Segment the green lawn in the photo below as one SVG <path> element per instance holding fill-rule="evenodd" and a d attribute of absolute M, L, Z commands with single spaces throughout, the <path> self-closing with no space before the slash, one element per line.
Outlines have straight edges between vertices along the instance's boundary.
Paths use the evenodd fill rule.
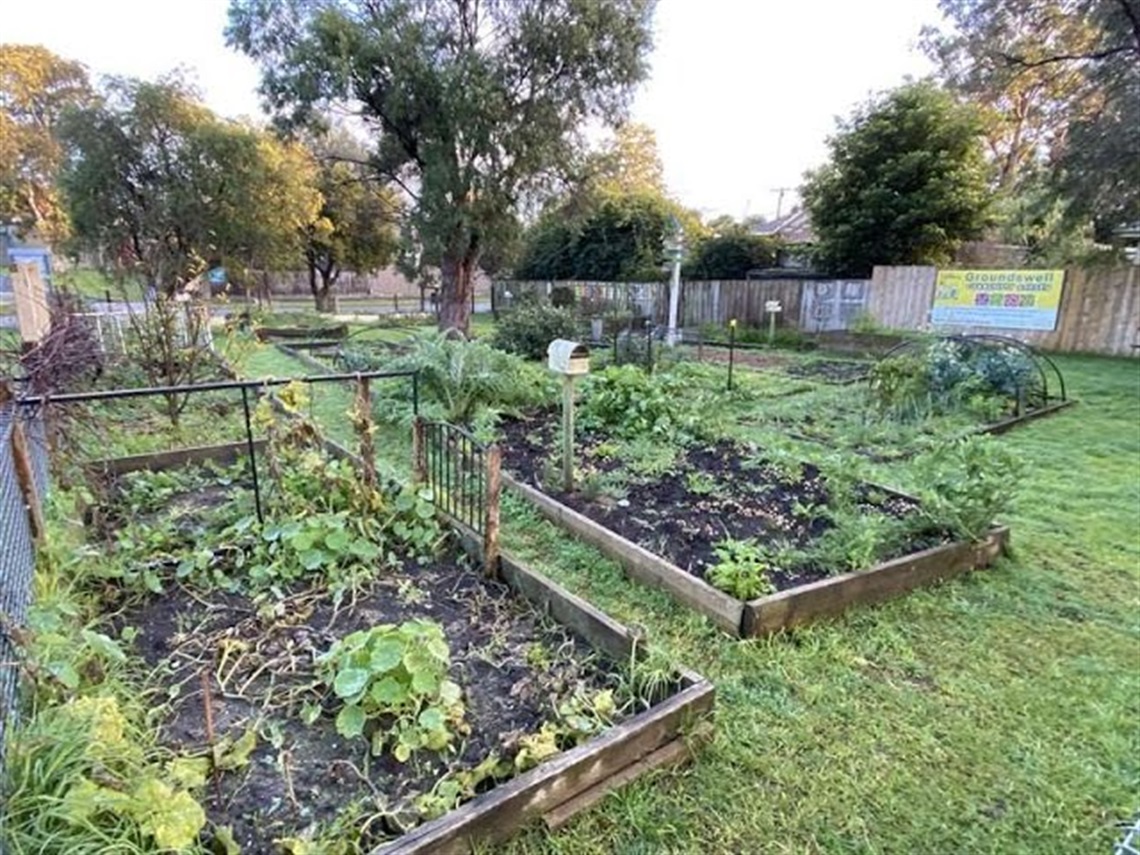
<path fill-rule="evenodd" d="M 54 285 L 65 288 L 85 298 L 95 300 L 105 300 L 108 292 L 113 300 L 143 300 L 143 288 L 141 282 L 131 279 L 118 281 L 95 269 L 78 267 L 57 273 L 53 277 Z"/>
<path fill-rule="evenodd" d="M 735 642 L 656 594 L 622 580 L 617 568 L 578 545 L 564 546 L 560 535 L 516 506 L 510 509 L 512 545 L 542 569 L 625 621 L 640 624 L 675 657 L 713 678 L 720 692 L 716 740 L 689 771 L 635 784 L 551 839 L 534 833 L 506 850 L 514 853 L 661 852 L 1110 852 L 1116 824 L 1140 807 L 1140 633 L 1140 363 L 1076 357 L 1060 359 L 1079 406 L 1018 429 L 999 440 L 1020 449 L 1030 465 L 1017 512 L 1006 521 L 1013 527 L 1014 554 L 994 570 L 786 636 L 763 641 Z M 884 467 L 898 485 L 908 486 L 907 468 Z"/>
<path fill-rule="evenodd" d="M 504 510 L 506 547 L 625 622 L 645 627 L 654 643 L 715 681 L 719 694 L 716 737 L 694 765 L 680 772 L 659 774 L 617 792 L 555 836 L 535 830 L 502 850 L 511 853 L 898 853 L 1082 853 L 1111 851 L 1117 828 L 1140 803 L 1140 362 L 1066 356 L 1058 359 L 1078 406 L 1018 428 L 998 439 L 1018 449 L 1029 463 L 1012 525 L 1014 553 L 994 569 L 789 635 L 758 641 L 735 641 L 662 595 L 626 580 L 614 564 L 540 520 L 517 501 L 507 499 Z M 289 371 L 278 351 L 260 350 L 246 364 L 250 373 Z M 904 488 L 914 486 L 906 463 L 875 466 L 877 477 Z M 331 420 L 348 405 L 332 390 L 317 404 Z M 387 446 L 396 469 L 407 459 L 406 445 Z"/>

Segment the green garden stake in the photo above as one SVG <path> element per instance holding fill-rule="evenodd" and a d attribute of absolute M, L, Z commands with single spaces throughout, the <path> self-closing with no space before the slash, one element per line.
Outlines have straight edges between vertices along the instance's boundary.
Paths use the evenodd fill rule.
<path fill-rule="evenodd" d="M 727 387 L 728 391 L 732 391 L 733 387 L 733 371 L 734 363 L 735 335 L 737 323 L 736 319 L 729 320 L 729 354 L 728 377 Z"/>

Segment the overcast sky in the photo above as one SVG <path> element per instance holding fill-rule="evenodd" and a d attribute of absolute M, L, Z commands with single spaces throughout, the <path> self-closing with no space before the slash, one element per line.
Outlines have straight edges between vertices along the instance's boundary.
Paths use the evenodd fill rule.
<path fill-rule="evenodd" d="M 777 203 L 776 188 L 798 186 L 804 172 L 825 158 L 824 142 L 836 119 L 873 93 L 931 70 L 915 45 L 921 25 L 939 21 L 934 0 L 660 0 L 656 19 L 657 45 L 652 58 L 652 77 L 636 96 L 634 118 L 655 128 L 670 190 L 684 203 L 707 214 L 773 214 Z M 84 62 L 93 73 L 154 77 L 180 66 L 190 71 L 212 108 L 226 116 L 258 115 L 257 73 L 251 61 L 227 49 L 222 36 L 228 0 L 38 0 L 7 5 L 0 21 L 0 40 L 42 44 L 58 54 Z M 783 198 L 786 211 L 793 198 Z"/>

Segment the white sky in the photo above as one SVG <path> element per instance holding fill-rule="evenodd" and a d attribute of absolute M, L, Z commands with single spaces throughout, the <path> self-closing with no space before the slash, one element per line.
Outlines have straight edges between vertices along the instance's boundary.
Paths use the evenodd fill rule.
<path fill-rule="evenodd" d="M 798 186 L 804 172 L 825 158 L 824 139 L 834 129 L 834 120 L 871 94 L 927 72 L 930 67 L 915 46 L 921 25 L 939 21 L 935 0 L 660 0 L 656 18 L 657 44 L 652 59 L 652 76 L 636 97 L 633 118 L 655 128 L 669 188 L 680 201 L 707 214 L 774 214 L 777 196 L 773 188 Z M 7 4 L 0 21 L 0 41 L 42 44 L 60 55 L 84 62 L 93 73 L 154 77 L 180 66 L 189 70 L 212 109 L 229 116 L 257 115 L 257 72 L 251 61 L 226 49 L 223 36 L 228 0 L 40 0 Z M 785 212 L 793 200 L 785 195 Z"/>

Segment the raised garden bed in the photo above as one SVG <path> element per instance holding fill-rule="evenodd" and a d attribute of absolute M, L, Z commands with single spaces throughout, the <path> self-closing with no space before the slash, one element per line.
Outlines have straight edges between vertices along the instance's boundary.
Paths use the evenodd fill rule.
<path fill-rule="evenodd" d="M 349 329 L 347 323 L 327 326 L 265 327 L 257 327 L 254 332 L 260 341 L 282 340 L 301 340 L 326 339 L 339 340 L 343 339 L 348 335 Z"/>
<path fill-rule="evenodd" d="M 153 568 L 162 595 L 125 597 L 120 625 L 134 627 L 134 651 L 155 671 L 170 703 L 159 714 L 163 745 L 183 757 L 213 757 L 213 769 L 199 796 L 215 830 L 226 826 L 245 854 L 278 852 L 283 840 L 304 840 L 314 826 L 349 835 L 365 828 L 362 844 L 376 853 L 450 853 L 505 839 L 527 824 L 543 820 L 551 829 L 649 769 L 686 760 L 713 707 L 713 686 L 684 668 L 663 672 L 666 682 L 653 688 L 643 645 L 634 633 L 507 555 L 499 559 L 497 578 L 488 578 L 454 537 L 442 552 L 378 569 L 335 594 L 328 588 L 299 586 L 253 594 L 240 585 L 195 586 L 185 559 L 240 580 L 241 542 L 209 543 L 222 521 L 251 512 L 246 476 L 235 466 L 241 447 L 226 445 L 93 463 L 87 470 L 100 479 L 101 508 L 93 515 L 100 536 L 114 540 L 119 525 L 139 525 L 174 513 L 175 525 L 163 537 L 190 543 L 183 554 L 171 549 Z M 440 628 L 450 656 L 445 675 L 462 690 L 463 717 L 449 751 L 417 750 L 408 763 L 396 760 L 390 742 L 378 756 L 369 756 L 367 739 L 344 736 L 333 718 L 338 698 L 320 685 L 322 655 L 351 633 L 427 620 Z M 164 473 L 207 460 L 232 466 L 222 474 L 210 469 L 181 481 Z M 524 758 L 545 751 L 543 740 L 555 739 L 562 750 L 532 768 Z M 153 484 L 130 473 L 162 471 Z M 156 507 L 141 507 L 139 496 L 154 498 Z M 124 477 L 143 480 L 124 492 Z M 382 735 L 398 723 L 380 719 Z"/>
<path fill-rule="evenodd" d="M 566 492 L 545 483 L 554 431 L 548 420 L 541 418 L 506 423 L 504 485 L 529 501 L 543 514 L 620 563 L 636 579 L 664 589 L 729 632 L 743 636 L 764 635 L 842 612 L 851 605 L 875 602 L 990 564 L 1004 548 L 1009 532 L 995 528 L 978 544 L 956 542 L 944 532 L 917 527 L 901 541 L 888 544 L 853 573 L 806 552 L 829 532 L 829 488 L 815 468 L 806 464 L 792 473 L 728 442 L 678 449 L 676 459 L 644 478 L 623 478 L 607 439 L 587 434 L 579 440 L 579 460 L 588 472 L 578 491 Z M 799 549 L 801 557 L 784 563 L 773 560 L 764 573 L 771 591 L 760 596 L 738 597 L 710 584 L 710 576 L 725 560 L 725 542 L 780 543 L 790 553 Z M 869 529 L 878 522 L 900 520 L 915 512 L 918 500 L 876 485 L 856 485 L 857 513 L 864 515 Z M 620 488 L 606 487 L 617 475 Z M 851 549 L 860 549 L 856 536 Z"/>
<path fill-rule="evenodd" d="M 783 370 L 792 377 L 816 379 L 826 383 L 839 384 L 845 384 L 857 382 L 866 379 L 869 367 L 868 363 L 845 360 L 814 359 L 806 361 L 789 363 Z"/>

